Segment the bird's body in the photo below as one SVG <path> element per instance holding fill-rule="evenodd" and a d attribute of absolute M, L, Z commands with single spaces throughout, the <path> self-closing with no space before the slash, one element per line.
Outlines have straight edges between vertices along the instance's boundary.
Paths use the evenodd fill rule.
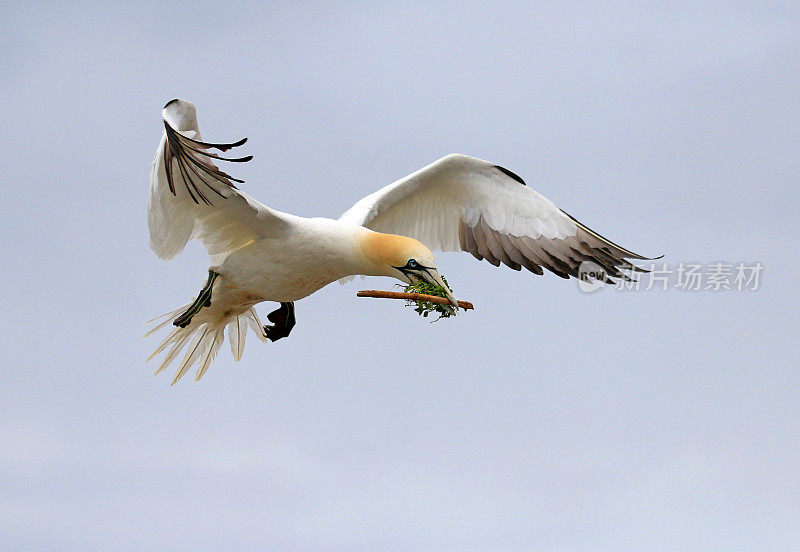
<path fill-rule="evenodd" d="M 212 267 L 230 289 L 240 290 L 255 302 L 267 301 L 292 302 L 306 297 L 330 283 L 351 275 L 354 269 L 352 243 L 361 228 L 326 218 L 306 218 L 280 214 L 287 220 L 283 229 L 278 236 L 258 238 L 230 252 L 219 265 Z"/>
<path fill-rule="evenodd" d="M 625 258 L 644 259 L 594 233 L 527 186 L 518 175 L 489 162 L 458 154 L 449 155 L 360 200 L 338 219 L 301 217 L 271 209 L 238 190 L 232 182 L 241 182 L 221 171 L 211 160 L 247 161 L 251 158 L 227 159 L 209 151 L 213 149 L 224 151 L 244 143 L 212 144 L 201 141 L 193 104 L 175 99 L 164 107 L 165 133 L 157 151 L 152 171 L 148 219 L 153 250 L 164 259 L 177 255 L 191 237 L 203 240 L 211 259 L 208 281 L 194 302 L 167 314 L 154 331 L 171 323 L 177 326 L 153 355 L 167 350 L 160 372 L 185 348 L 187 352 L 172 383 L 198 363 L 197 380 L 205 373 L 221 343 L 226 327 L 235 359 L 240 359 L 248 326 L 263 340 L 286 338 L 294 324 L 294 303 L 335 281 L 358 275 L 390 276 L 404 282 L 425 281 L 445 287 L 429 248 L 447 251 L 465 250 L 479 259 L 541 274 L 543 267 L 562 277 L 576 276 L 581 262 L 591 261 L 605 270 L 605 277 L 626 278 L 622 270 L 637 270 Z M 273 325 L 263 327 L 253 306 L 264 301 L 280 302 L 282 307 L 268 316 Z"/>
<path fill-rule="evenodd" d="M 349 222 L 319 217 L 308 218 L 275 212 L 284 222 L 278 235 L 257 238 L 227 252 L 220 263 L 209 268 L 220 276 L 214 284 L 212 305 L 197 315 L 223 316 L 243 311 L 255 304 L 266 301 L 293 302 L 304 298 L 331 283 L 355 275 L 374 275 L 362 259 L 362 245 L 387 235 L 374 232 Z"/>

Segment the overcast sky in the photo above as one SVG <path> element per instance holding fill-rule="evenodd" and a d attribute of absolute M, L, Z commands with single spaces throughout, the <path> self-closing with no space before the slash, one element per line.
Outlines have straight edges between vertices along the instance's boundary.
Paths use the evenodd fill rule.
<path fill-rule="evenodd" d="M 800 11 L 795 4 L 743 3 L 513 4 L 460 2 L 410 5 L 269 3 L 1 4 L 0 97 L 2 184 L 3 322 L 0 397 L 0 548 L 23 551 L 291 550 L 296 551 L 779 551 L 800 549 L 800 394 L 797 236 L 800 231 Z M 355 299 L 358 288 L 391 288 L 393 281 L 377 279 L 330 286 L 297 304 L 298 324 L 288 339 L 266 344 L 250 338 L 241 363 L 234 362 L 227 344 L 199 385 L 187 377 L 174 387 L 143 361 L 160 339 L 141 339 L 147 320 L 192 299 L 205 280 L 209 260 L 197 242 L 171 263 L 162 262 L 149 250 L 146 223 L 148 171 L 161 134 L 160 109 L 175 96 L 195 102 L 204 136 L 218 142 L 248 136 L 253 162 L 232 167 L 247 192 L 276 209 L 307 216 L 337 216 L 360 197 L 452 151 L 484 158 L 509 168 L 578 219 L 628 248 L 679 263 L 763 263 L 757 291 L 662 290 L 580 292 L 576 282 L 493 267 L 463 254 L 439 254 L 437 263 L 460 297 L 473 301 L 477 311 L 431 325 L 397 302 Z"/>

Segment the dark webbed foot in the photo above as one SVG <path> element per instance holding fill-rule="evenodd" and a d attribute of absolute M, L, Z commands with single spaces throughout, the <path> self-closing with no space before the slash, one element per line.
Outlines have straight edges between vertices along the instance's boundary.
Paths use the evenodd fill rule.
<path fill-rule="evenodd" d="M 280 308 L 268 314 L 268 318 L 274 325 L 264 327 L 264 331 L 267 338 L 274 342 L 289 335 L 296 322 L 295 317 L 294 302 L 281 302 Z"/>
<path fill-rule="evenodd" d="M 182 328 L 188 326 L 195 315 L 204 307 L 210 307 L 213 284 L 219 274 L 209 269 L 209 274 L 207 282 L 200 292 L 198 296 L 185 312 L 178 317 L 173 322 L 174 325 Z"/>

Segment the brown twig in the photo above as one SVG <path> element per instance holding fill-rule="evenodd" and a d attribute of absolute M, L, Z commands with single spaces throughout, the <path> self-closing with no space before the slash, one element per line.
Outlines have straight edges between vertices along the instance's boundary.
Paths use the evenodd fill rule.
<path fill-rule="evenodd" d="M 358 297 L 382 298 L 395 299 L 400 299 L 412 301 L 427 301 L 443 305 L 451 305 L 450 301 L 446 298 L 442 297 L 424 294 L 416 293 L 394 292 L 377 290 L 365 290 L 356 292 Z M 474 306 L 470 302 L 458 300 L 458 305 L 465 310 L 474 310 Z"/>

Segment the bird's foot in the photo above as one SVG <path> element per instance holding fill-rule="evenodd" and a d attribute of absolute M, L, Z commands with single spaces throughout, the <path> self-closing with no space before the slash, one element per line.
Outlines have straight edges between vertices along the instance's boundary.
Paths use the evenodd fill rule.
<path fill-rule="evenodd" d="M 210 307 L 213 284 L 219 274 L 209 269 L 208 280 L 193 303 L 189 307 L 186 311 L 176 318 L 173 322 L 174 325 L 182 328 L 188 326 L 191 322 L 192 318 L 204 307 Z"/>
<path fill-rule="evenodd" d="M 264 325 L 265 336 L 273 342 L 274 342 L 289 335 L 296 322 L 295 317 L 294 302 L 281 302 L 280 308 L 268 314 L 268 318 L 274 325 Z"/>

